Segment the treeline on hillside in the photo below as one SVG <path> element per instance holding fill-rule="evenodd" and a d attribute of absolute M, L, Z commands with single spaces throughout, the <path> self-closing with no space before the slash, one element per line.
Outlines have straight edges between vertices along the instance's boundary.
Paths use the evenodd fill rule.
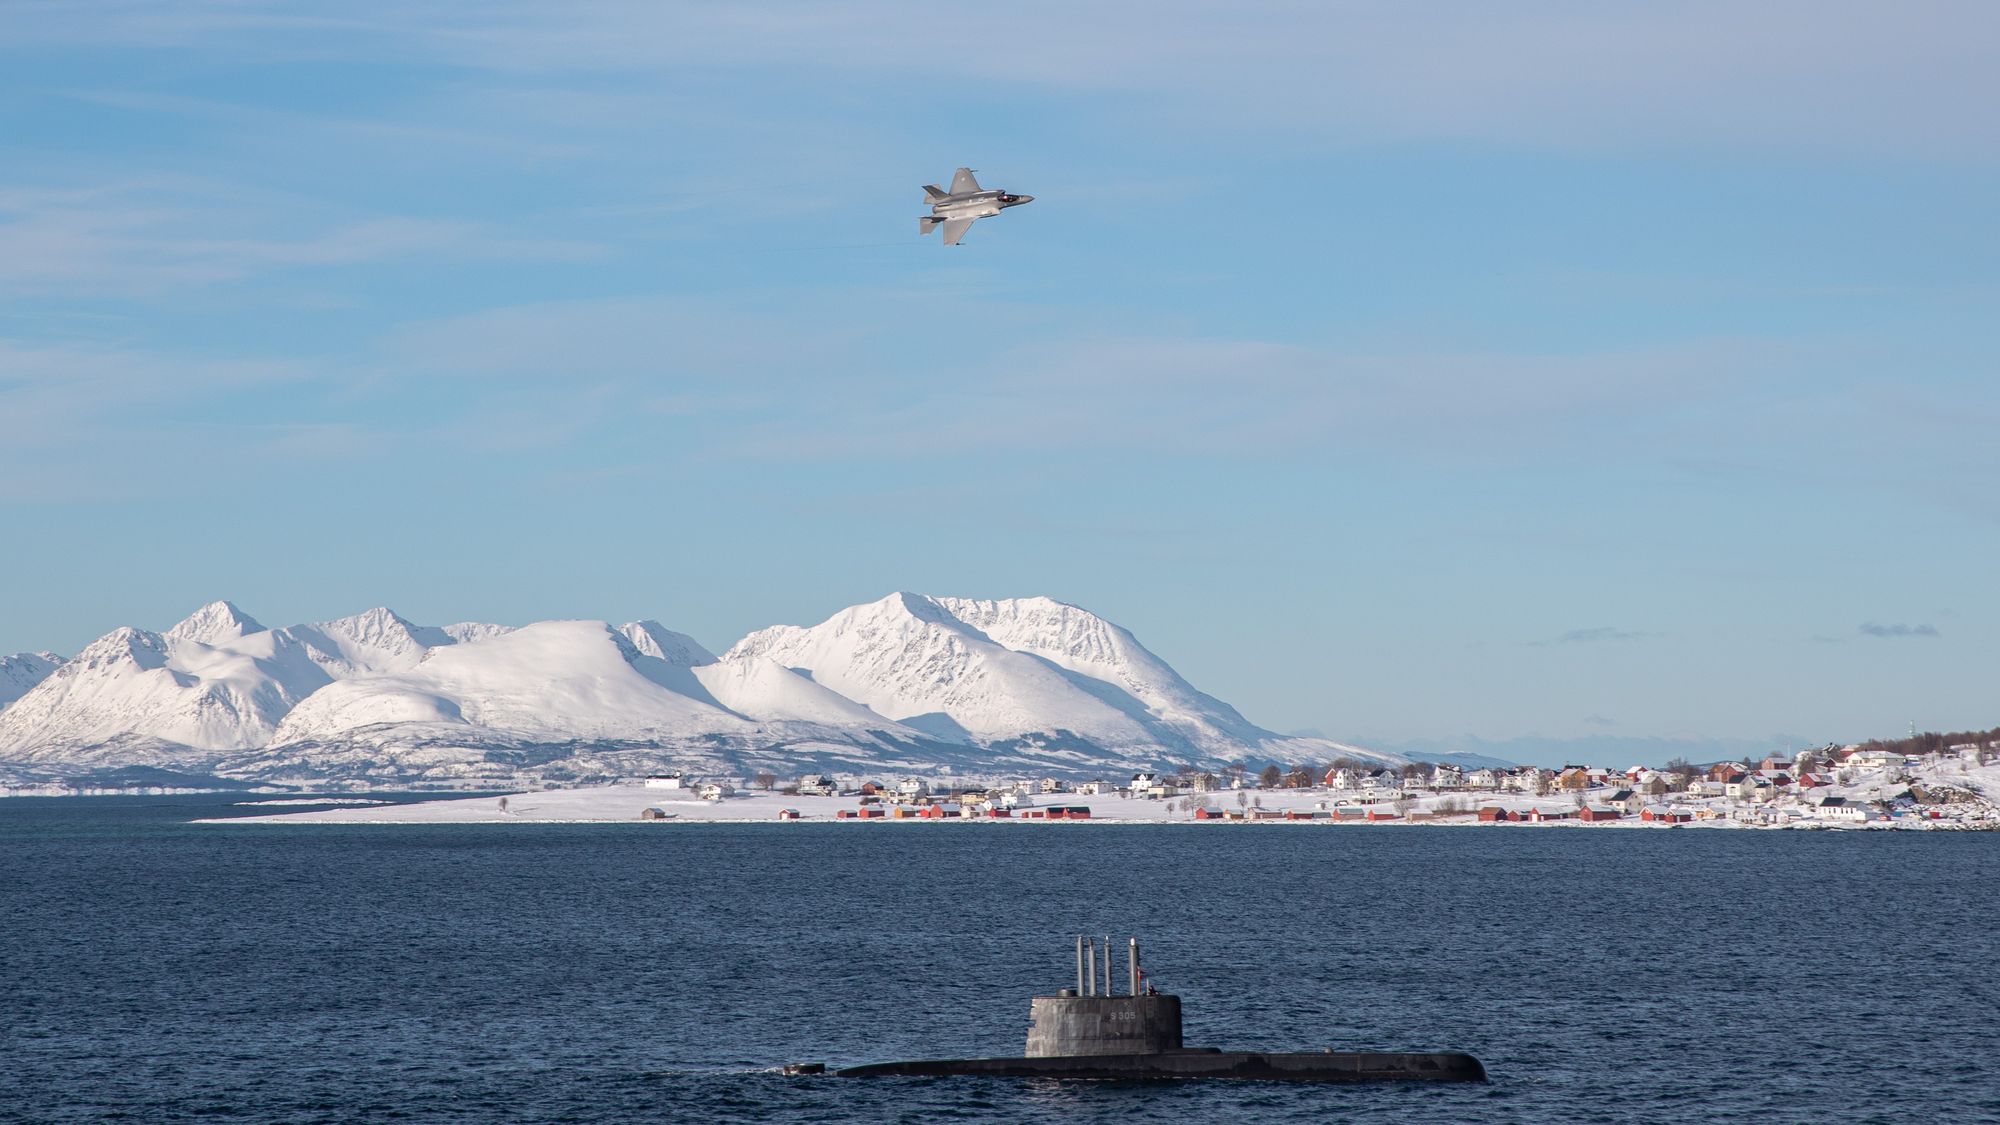
<path fill-rule="evenodd" d="M 2000 741 L 2000 726 L 1985 731 L 1939 732 L 1921 732 L 1910 738 L 1894 740 L 1873 740 L 1859 744 L 1862 750 L 1880 750 L 1918 756 L 1944 752 L 1954 745 L 1973 744 L 1984 746 Z"/>
<path fill-rule="evenodd" d="M 1267 789 L 1294 788 L 1312 788 L 1320 785 L 1328 771 L 1337 768 L 1385 768 L 1379 763 L 1366 763 L 1347 757 L 1339 757 L 1329 764 L 1304 764 L 1287 767 L 1276 764 L 1268 765 L 1253 775 L 1246 763 L 1234 763 L 1217 772 L 1207 772 L 1184 768 L 1170 777 L 1182 788 L 1216 788 L 1250 786 Z M 1427 766 L 1411 763 L 1396 771 L 1405 776 L 1429 771 Z"/>
<path fill-rule="evenodd" d="M 1427 776 L 1433 767 L 1428 763 L 1411 762 L 1398 767 L 1341 756 L 1325 764 L 1307 764 L 1286 768 L 1275 764 L 1266 766 L 1256 777 L 1257 786 L 1265 789 L 1317 787 L 1332 770 L 1343 768 L 1364 771 L 1384 768 L 1402 777 Z M 1226 783 L 1233 783 L 1245 775 L 1246 767 L 1235 763 L 1223 772 Z M 1183 784 L 1192 784 L 1191 778 L 1184 774 Z M 1209 775 L 1212 783 L 1215 775 Z"/>

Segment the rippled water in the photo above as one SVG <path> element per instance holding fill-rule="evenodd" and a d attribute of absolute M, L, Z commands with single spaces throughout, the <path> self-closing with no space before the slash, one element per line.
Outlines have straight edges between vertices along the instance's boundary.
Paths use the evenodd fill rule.
<path fill-rule="evenodd" d="M 40 1121 L 476 1121 L 1066 1119 L 1101 1121 L 1825 1121 L 1997 1120 L 1994 882 L 2000 835 L 1291 826 L 744 825 L 292 827 L 188 825 L 238 797 L 0 800 L 0 978 L 6 986 L 0 1117 Z M 855 1081 L 770 1074 L 780 1064 L 1019 1054 L 1030 995 L 1069 983 L 1072 933 L 1139 933 L 1160 988 L 1184 996 L 1189 1044 L 1275 1049 L 1464 1049 L 1484 1060 L 1494 1081 L 1475 1087 L 1060 1083 L 957 1079 Z"/>

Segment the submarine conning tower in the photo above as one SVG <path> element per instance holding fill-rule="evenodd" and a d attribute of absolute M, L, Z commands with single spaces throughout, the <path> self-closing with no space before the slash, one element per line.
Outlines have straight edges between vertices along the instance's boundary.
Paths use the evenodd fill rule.
<path fill-rule="evenodd" d="M 1029 1057 L 1063 1057 L 1105 1055 L 1148 1055 L 1183 1049 L 1180 997 L 1143 990 L 1137 938 L 1131 939 L 1128 946 L 1126 995 L 1114 995 L 1113 945 L 1107 936 L 1100 948 L 1093 940 L 1080 936 L 1076 938 L 1077 986 L 1052 996 L 1038 996 L 1031 999 L 1031 1022 L 1024 1054 Z M 1097 985 L 1100 952 L 1102 960 L 1102 992 Z"/>
<path fill-rule="evenodd" d="M 1077 938 L 1077 985 L 1050 996 L 1033 996 L 1026 1052 L 1022 1057 L 920 1060 L 847 1066 L 832 1073 L 845 1078 L 896 1077 L 923 1078 L 963 1076 L 1130 1081 L 1205 1079 L 1335 1082 L 1412 1081 L 1483 1082 L 1487 1077 L 1481 1062 L 1464 1052 L 1399 1052 L 1335 1051 L 1293 1052 L 1227 1051 L 1183 1046 L 1180 997 L 1160 994 L 1144 981 L 1136 938 L 1128 944 L 1126 991 L 1121 996 L 1114 985 L 1112 942 Z M 792 1075 L 825 1073 L 823 1064 L 798 1064 L 785 1070 Z"/>

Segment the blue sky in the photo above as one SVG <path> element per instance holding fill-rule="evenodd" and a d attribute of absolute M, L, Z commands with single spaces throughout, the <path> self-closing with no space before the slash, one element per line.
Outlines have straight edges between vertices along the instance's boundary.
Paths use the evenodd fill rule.
<path fill-rule="evenodd" d="M 1829 739 L 1998 723 L 2000 235 L 1999 10 L 1987 3 L 1019 4 L 954 12 L 924 4 L 29 2 L 0 5 L 0 650 L 75 648 L 120 623 L 160 627 L 219 595 L 276 624 L 390 605 L 417 621 L 654 617 L 720 647 L 754 626 L 811 620 L 890 591 L 1061 597 L 1124 623 L 1189 677 L 1266 725 L 1364 740 Z M 946 248 L 916 235 L 919 191 L 961 163 L 1037 200 Z"/>

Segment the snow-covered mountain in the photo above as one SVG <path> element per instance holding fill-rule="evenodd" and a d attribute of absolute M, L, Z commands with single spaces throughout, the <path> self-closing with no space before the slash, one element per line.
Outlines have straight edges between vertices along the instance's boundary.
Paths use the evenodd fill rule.
<path fill-rule="evenodd" d="M 55 671 L 65 660 L 52 652 L 44 652 L 18 653 L 11 656 L 0 657 L 0 710 L 4 708 L 26 693 Z"/>
<path fill-rule="evenodd" d="M 1257 727 L 1228 705 L 1195 689 L 1125 630 L 1083 610 L 1044 598 L 990 601 L 897 594 L 808 627 L 780 626 L 751 633 L 719 658 L 692 638 L 652 622 L 551 621 L 516 629 L 490 625 L 418 626 L 383 608 L 329 622 L 268 630 L 228 602 L 212 602 L 162 634 L 122 627 L 46 671 L 21 663 L 25 691 L 0 713 L 0 765 L 55 770 L 150 765 L 270 779 L 496 780 L 528 773 L 555 780 L 626 774 L 677 765 L 709 771 L 1099 772 L 1177 765 L 1323 761 L 1337 756 L 1386 757 L 1318 739 L 1287 738 Z"/>
<path fill-rule="evenodd" d="M 663 740 L 749 726 L 744 719 L 662 685 L 637 666 L 638 650 L 625 635 L 598 621 L 556 621 L 536 624 L 475 643 L 436 651 L 408 670 L 345 679 L 328 685 L 294 708 L 272 740 L 276 744 L 332 740 L 355 731 L 390 726 L 406 728 L 457 727 L 531 741 L 622 739 Z"/>
<path fill-rule="evenodd" d="M 874 603 L 851 607 L 814 627 L 778 626 L 750 634 L 729 651 L 732 658 L 764 657 L 876 711 L 953 740 L 993 741 L 1039 732 L 1066 731 L 1108 747 L 1127 747 L 1149 741 L 1142 708 L 1121 707 L 1119 701 L 1106 699 L 1050 661 L 1005 647 L 956 617 L 935 599 L 901 592 Z"/>
<path fill-rule="evenodd" d="M 1125 629 L 1079 608 L 1044 597 L 1006 600 L 932 599 L 948 613 L 1009 649 L 1037 656 L 1090 681 L 1112 684 L 1143 707 L 1155 726 L 1185 737 L 1191 744 L 1223 753 L 1246 744 L 1259 745 L 1275 737 L 1246 720 L 1234 707 L 1196 690 L 1167 664 L 1145 648 Z"/>
<path fill-rule="evenodd" d="M 447 631 L 414 626 L 385 608 L 334 621 L 271 631 L 225 600 L 202 607 L 162 634 L 124 626 L 90 644 L 0 713 L 0 759 L 97 766 L 203 764 L 225 751 L 267 746 L 292 708 L 330 683 L 350 677 L 390 673 L 416 667 L 432 649 L 459 643 Z"/>
<path fill-rule="evenodd" d="M 874 603 L 848 608 L 815 627 L 778 626 L 750 634 L 729 651 L 729 659 L 763 656 L 879 713 L 940 737 L 983 743 L 1019 743 L 1078 754 L 1151 752 L 1179 762 L 1248 760 L 1311 761 L 1367 752 L 1320 740 L 1288 738 L 1255 726 L 1229 705 L 1198 691 L 1121 627 L 1074 606 L 1045 598 L 978 600 L 897 593 Z"/>

